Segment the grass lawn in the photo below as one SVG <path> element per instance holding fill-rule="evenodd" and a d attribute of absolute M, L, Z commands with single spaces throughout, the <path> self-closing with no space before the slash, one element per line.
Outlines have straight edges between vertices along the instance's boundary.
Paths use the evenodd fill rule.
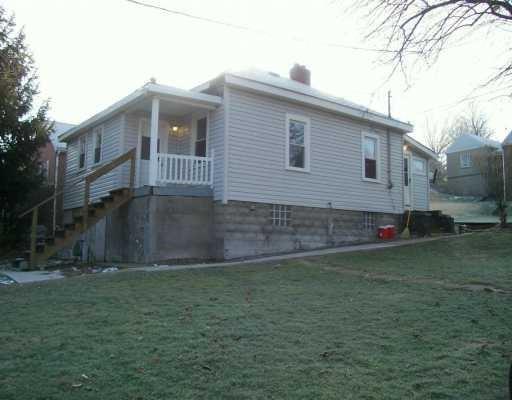
<path fill-rule="evenodd" d="M 485 233 L 459 238 L 373 252 L 342 254 L 262 265 L 170 272 L 132 273 L 80 277 L 41 284 L 0 288 L 0 399 L 9 399 L 269 399 L 506 399 L 507 369 L 512 353 L 512 294 L 481 290 L 466 290 L 445 285 L 485 285 L 512 291 L 512 233 L 493 234 Z"/>

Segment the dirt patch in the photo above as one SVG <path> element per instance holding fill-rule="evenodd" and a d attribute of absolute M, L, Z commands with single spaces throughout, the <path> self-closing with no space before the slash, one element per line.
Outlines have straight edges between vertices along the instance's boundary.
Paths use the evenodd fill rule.
<path fill-rule="evenodd" d="M 375 273 L 364 271 L 332 267 L 322 267 L 323 270 L 361 277 L 365 279 L 374 280 L 378 280 L 390 282 L 400 282 L 432 285 L 454 290 L 465 290 L 475 292 L 482 292 L 506 294 L 510 294 L 510 292 L 493 286 L 488 284 L 479 284 L 475 283 L 469 284 L 460 284 L 428 278 L 414 278 L 394 275 Z"/>

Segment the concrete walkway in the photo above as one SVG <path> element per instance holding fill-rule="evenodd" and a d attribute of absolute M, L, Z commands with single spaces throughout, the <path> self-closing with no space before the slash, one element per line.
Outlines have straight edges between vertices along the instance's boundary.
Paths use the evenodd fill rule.
<path fill-rule="evenodd" d="M 127 268 L 119 270 L 122 272 L 137 271 L 144 271 L 148 272 L 159 271 L 168 271 L 222 267 L 242 265 L 251 265 L 261 263 L 268 263 L 278 261 L 310 257 L 322 256 L 332 254 L 354 252 L 371 251 L 404 246 L 441 240 L 452 239 L 468 235 L 455 235 L 416 239 L 404 240 L 399 240 L 391 242 L 384 242 L 354 245 L 291 253 L 279 255 L 232 261 L 228 261 L 213 263 L 206 263 L 182 265 L 156 265 L 150 266 L 120 265 Z"/>
<path fill-rule="evenodd" d="M 369 251 L 399 247 L 440 240 L 454 239 L 469 234 L 461 235 L 442 236 L 433 238 L 427 238 L 395 241 L 354 245 L 299 252 L 240 260 L 212 263 L 206 263 L 182 265 L 164 265 L 142 266 L 138 264 L 116 264 L 123 268 L 111 273 L 121 272 L 142 271 L 148 272 L 169 271 L 223 267 L 243 265 L 250 265 L 274 262 L 279 261 L 341 253 Z M 64 275 L 59 271 L 11 271 L 5 270 L 0 273 L 9 277 L 18 283 L 29 283 L 46 281 L 64 278 Z"/>
<path fill-rule="evenodd" d="M 64 278 L 60 271 L 14 271 L 4 270 L 0 272 L 0 273 L 9 277 L 17 283 L 26 283 L 39 282 L 58 279 Z"/>

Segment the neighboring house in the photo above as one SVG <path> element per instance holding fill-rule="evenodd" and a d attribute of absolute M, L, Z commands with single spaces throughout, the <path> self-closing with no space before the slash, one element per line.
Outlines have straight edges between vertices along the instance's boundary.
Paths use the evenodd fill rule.
<path fill-rule="evenodd" d="M 501 146 L 500 142 L 469 134 L 458 137 L 446 150 L 448 189 L 451 194 L 463 196 L 472 196 L 485 197 L 489 195 L 489 191 L 484 171 L 487 160 L 490 152 L 497 151 L 501 151 Z"/>
<path fill-rule="evenodd" d="M 59 136 L 75 126 L 70 124 L 55 121 L 53 124 L 53 130 L 50 134 L 49 141 L 39 151 L 39 161 L 45 177 L 46 184 L 50 187 L 57 191 L 63 188 L 64 182 L 64 175 L 66 167 L 66 143 L 59 141 Z M 59 196 L 54 204 L 52 222 L 53 226 L 62 224 L 63 196 Z"/>
<path fill-rule="evenodd" d="M 270 73 L 255 71 L 224 74 L 192 90 L 182 90 L 151 82 L 62 135 L 60 139 L 68 144 L 64 207 L 69 222 L 82 208 L 84 196 L 84 177 L 130 150 L 136 148 L 135 191 L 131 200 L 91 228 L 85 238 L 88 248 L 87 252 L 97 259 L 115 261 L 148 262 L 175 259 L 225 259 L 375 240 L 378 226 L 385 224 L 399 225 L 405 209 L 429 210 L 428 163 L 435 155 L 427 148 L 405 134 L 412 131 L 411 125 L 311 88 L 309 70 L 295 64 L 289 79 Z M 99 178 L 91 187 L 90 196 L 93 203 L 99 201 L 111 191 L 129 185 L 129 165 L 124 165 Z"/>

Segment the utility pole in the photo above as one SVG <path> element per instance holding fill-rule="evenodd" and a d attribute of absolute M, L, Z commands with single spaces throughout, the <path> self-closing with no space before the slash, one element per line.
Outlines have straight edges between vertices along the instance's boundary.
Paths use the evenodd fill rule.
<path fill-rule="evenodd" d="M 388 104 L 388 117 L 391 118 L 391 90 L 388 90 L 387 94 Z"/>

